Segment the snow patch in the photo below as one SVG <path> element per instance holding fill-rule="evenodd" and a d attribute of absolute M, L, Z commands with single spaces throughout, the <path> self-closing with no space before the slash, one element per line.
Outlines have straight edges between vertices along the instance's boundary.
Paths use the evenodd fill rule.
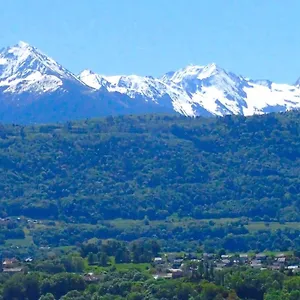
<path fill-rule="evenodd" d="M 4 86 L 4 92 L 19 93 L 30 91 L 39 93 L 53 91 L 62 86 L 64 80 L 71 80 L 79 83 L 80 82 L 77 77 L 57 63 L 51 58 L 47 56 L 37 49 L 31 46 L 27 43 L 21 41 L 16 45 L 0 52 L 0 86 Z"/>
<path fill-rule="evenodd" d="M 274 111 L 281 111 L 287 109 L 298 108 L 300 105 L 300 91 L 299 87 L 283 84 L 276 84 L 266 80 L 252 80 L 248 78 L 236 75 L 221 68 L 214 63 L 206 66 L 200 66 L 190 65 L 175 72 L 171 72 L 167 73 L 159 79 L 151 77 L 145 77 L 133 75 L 125 76 L 106 76 L 84 71 L 79 78 L 88 85 L 94 88 L 98 89 L 105 86 L 109 92 L 117 92 L 125 94 L 134 99 L 141 96 L 147 101 L 152 101 L 158 104 L 164 99 L 170 98 L 170 104 L 176 112 L 188 116 L 195 116 L 204 111 L 211 115 L 238 114 L 250 115 L 263 113 L 267 111 L 271 111 L 270 107 L 274 107 Z"/>
<path fill-rule="evenodd" d="M 245 115 L 260 114 L 275 111 L 281 111 L 300 108 L 300 78 L 295 85 L 277 84 L 267 80 L 254 80 L 226 71 L 214 63 L 204 66 L 190 65 L 177 71 L 167 73 L 159 79 L 149 76 L 126 75 L 108 76 L 97 74 L 90 70 L 84 70 L 78 77 L 73 74 L 37 49 L 24 42 L 20 42 L 14 46 L 0 51 L 0 83 L 1 91 L 20 94 L 24 92 L 36 93 L 40 94 L 54 91 L 63 87 L 65 83 L 70 82 L 78 84 L 79 88 L 84 88 L 88 86 L 95 90 L 104 89 L 109 92 L 113 93 L 117 92 L 126 95 L 135 101 L 141 101 L 149 104 L 153 103 L 162 107 L 167 107 L 183 115 L 192 117 L 203 114 L 210 115 L 241 114 Z"/>

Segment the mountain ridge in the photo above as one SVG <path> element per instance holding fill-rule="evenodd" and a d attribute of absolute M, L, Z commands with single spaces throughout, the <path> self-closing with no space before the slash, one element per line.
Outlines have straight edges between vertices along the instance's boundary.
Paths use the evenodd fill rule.
<path fill-rule="evenodd" d="M 114 76 L 105 76 L 91 72 L 83 71 L 78 77 L 88 85 L 94 88 L 108 87 L 112 91 L 117 91 L 124 93 L 133 98 L 138 94 L 143 94 L 138 88 L 132 88 L 139 79 L 141 86 L 148 84 L 147 93 L 152 90 L 153 92 L 149 98 L 157 101 L 162 95 L 150 86 L 164 85 L 165 93 L 169 95 L 174 106 L 174 110 L 184 115 L 191 116 L 196 116 L 202 113 L 197 113 L 197 106 L 206 110 L 208 114 L 215 115 L 238 114 L 249 115 L 266 113 L 270 111 L 285 111 L 300 107 L 300 89 L 296 85 L 278 84 L 268 80 L 252 80 L 225 70 L 214 63 L 206 66 L 202 66 L 190 65 L 177 71 L 167 73 L 159 78 L 155 78 L 147 76 L 126 75 Z M 189 106 L 189 110 L 184 111 L 176 110 L 176 106 L 178 98 Z M 177 98 L 172 95 L 168 88 L 176 89 L 177 94 Z M 149 96 L 144 92 L 145 97 Z M 124 86 L 127 80 L 127 85 Z"/>
<path fill-rule="evenodd" d="M 20 93 L 24 91 L 30 90 L 32 84 L 36 82 L 47 81 L 47 79 L 55 80 L 56 85 L 51 88 L 50 86 L 50 91 L 56 89 L 62 85 L 62 80 L 72 80 L 76 82 L 79 80 L 74 74 L 36 48 L 22 41 L 15 46 L 6 48 L 0 53 L 0 66 L 2 66 L 0 70 L 0 85 L 8 88 L 9 91 Z M 45 86 L 49 88 L 49 84 Z M 36 86 L 37 89 L 40 86 Z"/>
<path fill-rule="evenodd" d="M 12 47 L 5 48 L 0 51 L 0 122 L 17 122 L 21 120 L 26 123 L 37 122 L 61 121 L 109 115 L 124 114 L 139 114 L 160 112 L 169 113 L 177 113 L 188 117 L 205 116 L 222 116 L 230 114 L 251 115 L 285 111 L 300 108 L 300 80 L 296 81 L 295 85 L 277 84 L 268 80 L 253 80 L 225 70 L 215 63 L 204 66 L 190 65 L 176 71 L 169 72 L 158 78 L 150 76 L 127 75 L 107 76 L 98 74 L 90 70 L 86 70 L 76 75 L 36 48 L 24 42 L 20 42 Z"/>

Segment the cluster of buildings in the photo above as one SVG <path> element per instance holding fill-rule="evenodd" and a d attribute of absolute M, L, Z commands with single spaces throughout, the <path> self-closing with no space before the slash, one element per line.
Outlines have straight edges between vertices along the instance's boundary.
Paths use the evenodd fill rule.
<path fill-rule="evenodd" d="M 275 255 L 268 255 L 264 253 L 259 253 L 255 255 L 241 254 L 235 255 L 225 254 L 220 256 L 220 255 L 205 253 L 200 256 L 191 254 L 183 256 L 183 257 L 170 254 L 154 258 L 153 263 L 155 270 L 155 274 L 152 276 L 156 279 L 161 278 L 175 278 L 189 276 L 192 272 L 194 267 L 198 265 L 202 262 L 211 267 L 216 271 L 220 271 L 226 268 L 237 266 L 246 266 L 257 269 L 262 270 L 268 269 L 281 271 L 282 270 L 288 270 L 294 273 L 300 273 L 300 259 L 293 256 L 282 253 Z"/>
<path fill-rule="evenodd" d="M 24 271 L 24 264 L 32 262 L 34 260 L 30 257 L 24 259 L 24 263 L 23 263 L 19 260 L 15 258 L 5 258 L 2 262 L 1 268 L 1 272 L 8 273 L 12 274 L 22 272 Z"/>
<path fill-rule="evenodd" d="M 247 265 L 252 268 L 263 270 L 265 269 L 280 270 L 291 270 L 295 273 L 300 271 L 300 260 L 292 256 L 282 253 L 274 255 L 268 255 L 264 253 L 260 253 L 251 256 L 247 254 L 233 255 L 221 255 L 220 259 L 214 260 L 215 270 L 221 270 L 227 267 L 231 267 L 235 265 Z"/>
<path fill-rule="evenodd" d="M 169 255 L 165 255 L 162 257 L 155 257 L 153 262 L 155 269 L 155 274 L 152 276 L 156 279 L 163 278 L 171 279 L 172 278 L 178 278 L 190 275 L 191 273 L 191 269 L 186 267 L 187 266 L 187 262 L 195 262 L 197 263 L 201 261 L 197 258 L 197 255 L 191 254 L 188 257 L 184 258 L 175 254 L 167 254 Z"/>

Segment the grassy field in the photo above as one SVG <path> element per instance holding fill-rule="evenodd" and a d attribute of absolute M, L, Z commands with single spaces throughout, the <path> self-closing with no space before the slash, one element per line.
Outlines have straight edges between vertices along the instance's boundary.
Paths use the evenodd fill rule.
<path fill-rule="evenodd" d="M 26 235 L 25 239 L 12 239 L 6 240 L 5 245 L 5 247 L 29 247 L 34 245 L 32 238 L 30 235 Z"/>
<path fill-rule="evenodd" d="M 273 231 L 279 229 L 291 228 L 294 229 L 300 229 L 300 222 L 288 222 L 284 224 L 280 224 L 279 222 L 249 222 L 249 224 L 247 226 L 248 230 L 251 231 L 267 230 L 271 230 Z"/>
<path fill-rule="evenodd" d="M 64 227 L 65 226 L 72 226 L 77 227 L 83 230 L 86 229 L 96 229 L 100 225 L 84 224 L 67 224 L 61 221 L 56 221 L 54 225 L 48 225 L 46 220 L 40 223 L 31 225 L 31 227 L 24 226 L 25 239 L 10 239 L 5 241 L 1 248 L 20 247 L 24 248 L 28 247 L 35 246 L 32 236 L 33 236 L 35 230 L 51 230 Z M 209 226 L 220 226 L 239 221 L 239 218 L 204 219 L 198 220 L 190 218 L 179 218 L 176 216 L 172 216 L 165 220 L 148 221 L 150 226 L 152 226 L 155 230 L 159 230 L 163 227 L 171 230 L 182 227 L 183 228 L 193 225 L 193 226 L 198 225 L 209 224 Z M 287 228 L 300 230 L 300 222 L 287 222 L 283 224 L 278 222 L 258 222 L 251 221 L 245 226 L 250 232 L 254 233 L 261 230 L 274 231 L 279 229 L 283 230 Z M 118 229 L 130 231 L 140 227 L 146 226 L 145 221 L 143 220 L 117 219 L 113 220 L 103 221 L 107 224 L 114 226 Z M 65 253 L 73 250 L 73 247 L 61 247 L 56 250 L 60 250 Z M 124 268 L 132 267 L 132 265 L 128 266 L 121 265 L 115 267 L 121 268 L 126 267 Z M 97 239 L 91 238 L 89 241 L 97 242 Z"/>
<path fill-rule="evenodd" d="M 112 269 L 115 269 L 119 271 L 124 271 L 137 270 L 143 273 L 148 274 L 150 273 L 151 267 L 150 263 L 141 263 L 137 264 L 133 263 L 129 263 L 119 264 L 115 263 L 113 258 L 110 258 L 110 262 L 109 262 L 108 266 L 104 267 L 95 265 L 89 265 L 86 259 L 85 264 L 85 271 L 88 272 L 92 272 L 96 274 L 98 274 L 104 271 L 108 271 Z"/>
<path fill-rule="evenodd" d="M 25 239 L 12 239 L 6 240 L 4 246 L 7 247 L 27 247 L 34 246 L 33 238 L 32 237 L 29 230 L 25 227 L 23 230 L 25 234 Z"/>
<path fill-rule="evenodd" d="M 164 225 L 170 228 L 179 227 L 185 227 L 191 224 L 200 224 L 212 222 L 217 225 L 221 224 L 225 224 L 237 221 L 240 219 L 238 218 L 231 218 L 209 219 L 199 219 L 199 220 L 191 218 L 182 218 L 182 219 L 173 217 L 169 217 L 167 220 L 163 220 L 163 221 L 160 220 L 150 221 L 150 225 L 155 226 Z M 116 228 L 128 229 L 144 225 L 144 220 L 116 219 L 114 220 L 107 221 L 112 225 L 118 227 Z"/>

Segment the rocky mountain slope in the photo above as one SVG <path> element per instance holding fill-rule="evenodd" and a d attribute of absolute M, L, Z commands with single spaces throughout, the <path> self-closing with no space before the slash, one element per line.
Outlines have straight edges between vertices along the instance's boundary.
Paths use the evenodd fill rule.
<path fill-rule="evenodd" d="M 227 71 L 214 64 L 204 66 L 189 66 L 175 72 L 171 72 L 166 74 L 160 78 L 132 76 L 116 76 L 108 77 L 99 75 L 87 70 L 83 71 L 78 77 L 88 85 L 96 89 L 104 87 L 110 91 L 125 94 L 132 98 L 141 97 L 149 101 L 160 102 L 163 98 L 170 97 L 172 105 L 175 111 L 188 116 L 209 115 L 216 115 L 220 116 L 228 114 L 238 114 L 249 115 L 280 111 L 285 111 L 300 107 L 300 90 L 298 82 L 294 85 L 282 84 L 277 84 L 267 80 L 251 80 Z"/>
<path fill-rule="evenodd" d="M 20 42 L 15 46 L 6 48 L 0 51 L 0 122 L 29 123 L 39 123 L 63 121 L 101 116 L 125 114 L 166 113 L 177 113 L 187 116 L 208 116 L 232 114 L 241 114 L 246 115 L 259 114 L 296 109 L 300 107 L 300 90 L 299 79 L 295 85 L 278 84 L 265 80 L 251 80 L 227 71 L 214 64 L 203 66 L 188 66 L 175 72 L 169 72 L 160 78 L 137 76 L 138 75 L 104 76 L 85 69 L 78 77 L 36 48 L 24 42 Z"/>

